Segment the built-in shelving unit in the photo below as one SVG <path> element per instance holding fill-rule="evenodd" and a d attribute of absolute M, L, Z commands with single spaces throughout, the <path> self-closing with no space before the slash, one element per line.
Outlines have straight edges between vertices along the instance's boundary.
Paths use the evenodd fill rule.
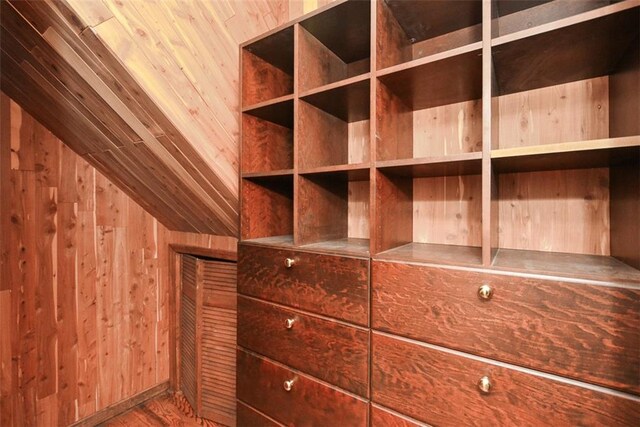
<path fill-rule="evenodd" d="M 640 284 L 640 49 L 639 35 L 640 7 L 638 0 L 569 2 L 565 0 L 493 1 L 488 15 L 481 1 L 342 1 L 242 46 L 242 239 L 278 246 L 291 246 L 396 260 L 457 264 L 602 279 L 619 277 Z"/>

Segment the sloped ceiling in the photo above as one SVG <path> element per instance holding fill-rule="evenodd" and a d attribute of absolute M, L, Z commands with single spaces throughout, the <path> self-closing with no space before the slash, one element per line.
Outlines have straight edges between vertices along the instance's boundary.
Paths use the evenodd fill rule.
<path fill-rule="evenodd" d="M 331 0 L 77 0 L 15 1 L 1 2 L 1 89 L 126 192 L 167 227 L 176 230 L 235 236 L 238 232 L 238 45 L 242 42 L 325 4 Z"/>

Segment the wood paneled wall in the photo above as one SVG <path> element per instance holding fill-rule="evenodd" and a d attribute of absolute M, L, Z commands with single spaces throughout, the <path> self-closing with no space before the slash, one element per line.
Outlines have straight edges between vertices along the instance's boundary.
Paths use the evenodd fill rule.
<path fill-rule="evenodd" d="M 36 118 L 168 227 L 173 230 L 235 236 L 238 231 L 238 44 L 330 1 L 326 0 L 281 0 L 259 1 L 224 0 L 208 1 L 169 0 L 48 0 L 36 1 L 2 1 L 2 89 Z"/>
<path fill-rule="evenodd" d="M 170 244 L 235 251 L 236 239 L 170 231 L 6 96 L 0 96 L 0 263 L 0 426 L 67 425 L 169 379 L 169 328 Z"/>

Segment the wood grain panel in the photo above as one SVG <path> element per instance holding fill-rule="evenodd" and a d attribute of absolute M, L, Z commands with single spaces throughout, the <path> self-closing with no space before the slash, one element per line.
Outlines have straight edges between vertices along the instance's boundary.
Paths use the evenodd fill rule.
<path fill-rule="evenodd" d="M 413 116 L 413 157 L 443 156 L 482 151 L 482 106 L 480 101 L 467 101 L 460 103 L 452 104 L 414 111 Z"/>
<path fill-rule="evenodd" d="M 523 372 L 509 368 L 411 343 L 374 333 L 372 337 L 372 396 L 374 401 L 419 420 L 436 425 L 519 425 L 546 426 L 552 413 L 554 423 L 572 425 L 599 425 L 622 426 L 632 425 L 640 416 L 640 401 L 636 398 L 621 396 Z M 482 394 L 478 389 L 477 383 L 482 376 L 489 376 L 491 383 L 490 394 Z"/>
<path fill-rule="evenodd" d="M 293 133 L 291 129 L 273 123 L 248 114 L 244 114 L 242 131 L 243 135 L 242 166 L 243 173 L 260 172 L 289 169 L 293 169 Z"/>
<path fill-rule="evenodd" d="M 369 259 L 334 256 L 286 250 L 275 250 L 241 243 L 238 254 L 238 293 L 255 297 L 355 323 L 359 325 L 368 325 L 368 303 Z M 295 266 L 288 270 L 284 264 L 285 257 L 295 259 Z"/>
<path fill-rule="evenodd" d="M 605 138 L 609 137 L 609 77 L 606 76 L 501 96 L 498 98 L 499 132 L 499 148 L 506 148 Z"/>
<path fill-rule="evenodd" d="M 348 164 L 348 123 L 336 117 L 301 100 L 298 107 L 298 130 L 299 152 L 298 161 L 300 169 L 304 170 L 316 167 Z"/>
<path fill-rule="evenodd" d="M 0 415 L 0 425 L 66 425 L 87 417 L 167 380 L 169 376 L 169 284 L 168 257 L 170 244 L 235 251 L 236 239 L 169 231 L 131 199 L 6 96 L 1 94 L 0 183 L 3 196 L 0 205 L 0 245 L 2 276 L 10 279 L 0 281 L 1 302 L 0 351 L 3 358 Z M 19 178 L 25 180 L 25 192 L 14 193 Z"/>
<path fill-rule="evenodd" d="M 481 219 L 482 210 L 481 179 L 480 175 L 460 175 L 462 176 L 423 178 L 415 178 L 413 184 L 413 242 L 425 243 L 448 244 L 466 246 L 481 246 L 482 242 Z"/>
<path fill-rule="evenodd" d="M 293 76 L 284 71 L 265 60 L 245 49 L 242 52 L 243 73 L 242 78 L 242 105 L 246 107 L 265 101 L 293 93 Z"/>
<path fill-rule="evenodd" d="M 286 308 L 239 296 L 238 301 L 238 341 L 239 345 L 362 396 L 368 396 L 368 331 L 359 329 L 332 321 L 306 315 Z M 293 325 L 289 330 L 285 325 L 287 319 L 293 319 Z"/>
<path fill-rule="evenodd" d="M 372 269 L 372 326 L 378 329 L 504 361 L 640 394 L 640 368 L 636 362 L 640 345 L 640 290 L 621 287 L 592 285 L 547 279 L 540 279 L 374 261 Z M 493 288 L 493 295 L 489 301 L 483 301 L 477 296 L 478 288 L 484 284 Z M 425 322 L 414 322 L 415 317 L 422 318 Z"/>
<path fill-rule="evenodd" d="M 367 402 L 320 383 L 311 378 L 249 353 L 238 349 L 238 399 L 265 413 L 269 413 L 276 420 L 286 425 L 297 425 L 320 426 L 331 425 L 339 419 L 341 426 L 367 426 Z M 283 386 L 284 381 L 293 379 L 294 383 L 290 392 L 284 391 Z"/>
<path fill-rule="evenodd" d="M 525 173 L 503 174 L 499 175 L 499 246 L 503 248 L 602 255 L 610 255 L 610 197 L 609 170 L 605 168 L 593 169 L 561 170 Z"/>
<path fill-rule="evenodd" d="M 298 46 L 299 64 L 299 69 L 298 74 L 300 91 L 304 91 L 344 79 L 348 76 L 347 71 L 347 64 L 337 55 L 323 44 L 302 26 L 299 26 Z"/>

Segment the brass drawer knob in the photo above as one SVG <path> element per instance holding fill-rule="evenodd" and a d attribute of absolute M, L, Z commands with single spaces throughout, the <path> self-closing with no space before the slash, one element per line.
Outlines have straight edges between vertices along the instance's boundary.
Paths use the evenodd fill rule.
<path fill-rule="evenodd" d="M 483 300 L 490 300 L 493 294 L 493 290 L 490 285 L 484 284 L 480 286 L 478 290 L 478 294 L 479 298 Z"/>
<path fill-rule="evenodd" d="M 290 391 L 291 391 L 295 380 L 293 378 L 292 380 L 288 380 L 284 381 L 283 387 L 285 391 L 289 392 Z"/>
<path fill-rule="evenodd" d="M 292 258 L 286 258 L 284 263 L 286 268 L 290 268 L 294 266 L 295 262 L 296 261 Z"/>
<path fill-rule="evenodd" d="M 292 329 L 293 326 L 295 322 L 295 319 L 293 318 L 288 318 L 290 319 L 286 319 L 285 324 L 286 329 Z"/>
<path fill-rule="evenodd" d="M 486 394 L 490 393 L 491 389 L 491 382 L 489 378 L 490 377 L 484 376 L 478 381 L 478 387 L 479 389 L 482 393 Z"/>

